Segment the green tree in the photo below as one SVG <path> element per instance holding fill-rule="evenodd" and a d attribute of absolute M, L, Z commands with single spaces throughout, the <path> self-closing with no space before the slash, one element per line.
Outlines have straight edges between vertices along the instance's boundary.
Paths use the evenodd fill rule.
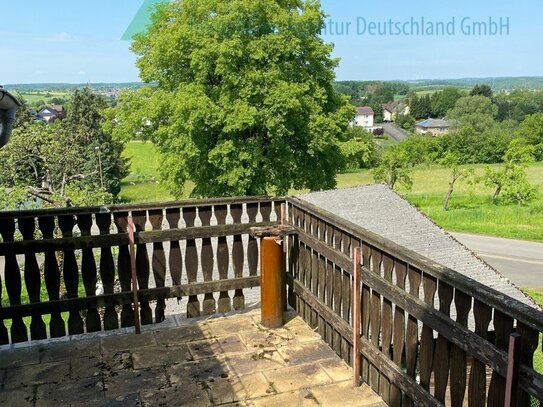
<path fill-rule="evenodd" d="M 337 94 L 333 87 L 334 73 L 339 61 L 330 57 L 333 47 L 319 37 L 326 18 L 318 2 L 297 0 L 178 0 L 157 6 L 147 33 L 138 36 L 132 46 L 143 81 L 157 83 L 130 94 L 123 94 L 115 111 L 114 132 L 119 137 L 152 139 L 163 156 L 162 175 L 171 191 L 178 196 L 182 193 L 185 180 L 192 179 L 195 184 L 193 196 L 227 196 L 271 193 L 284 194 L 291 188 L 316 190 L 336 186 L 335 176 L 343 164 L 339 138 L 346 130 L 355 112 L 345 96 Z"/>
<path fill-rule="evenodd" d="M 420 97 L 415 94 L 409 101 L 410 110 L 410 114 L 417 120 L 430 118 L 432 114 L 432 105 L 431 100 L 429 95 L 425 95 Z"/>
<path fill-rule="evenodd" d="M 492 98 L 493 94 L 492 88 L 488 85 L 484 84 L 480 85 L 478 84 L 470 91 L 470 96 L 482 96 L 488 98 Z"/>
<path fill-rule="evenodd" d="M 126 175 L 125 163 L 121 158 L 122 145 L 112 141 L 110 136 L 102 131 L 101 104 L 100 99 L 87 89 L 74 93 L 74 109 L 65 121 L 60 121 L 47 125 L 23 119 L 14 130 L 11 142 L 0 151 L 0 159 L 3 164 L 0 170 L 0 190 L 9 191 L 10 198 L 1 202 L 4 206 L 15 207 L 37 197 L 52 206 L 101 204 L 113 202 L 120 188 L 120 178 Z"/>
<path fill-rule="evenodd" d="M 527 164 L 534 162 L 534 147 L 526 144 L 523 139 L 514 139 L 511 143 L 504 157 L 504 164 L 497 168 L 486 167 L 484 176 L 479 179 L 487 186 L 496 188 L 492 200 L 496 204 L 502 192 L 508 201 L 516 202 L 518 205 L 522 205 L 535 197 L 536 188 L 529 183 L 527 178 L 526 171 Z"/>
<path fill-rule="evenodd" d="M 457 101 L 463 96 L 463 92 L 459 89 L 455 87 L 447 87 L 441 91 L 434 93 L 431 98 L 432 112 L 433 117 L 442 118 L 447 116 L 448 112 L 454 108 Z"/>
<path fill-rule="evenodd" d="M 538 113 L 528 116 L 520 125 L 518 131 L 519 136 L 524 138 L 530 145 L 534 146 L 534 154 L 537 160 L 543 160 L 543 113 Z"/>
<path fill-rule="evenodd" d="M 453 121 L 456 128 L 467 127 L 471 127 L 477 132 L 481 132 L 490 127 L 494 126 L 497 112 L 497 108 L 488 97 L 480 96 L 467 96 L 459 99 L 456 103 L 454 108 L 448 113 L 448 119 Z"/>
<path fill-rule="evenodd" d="M 376 151 L 375 144 L 373 140 L 373 135 L 364 129 L 357 127 L 351 127 L 342 138 L 340 145 L 341 151 L 345 161 L 344 166 L 345 169 L 350 169 L 369 168 L 376 162 Z"/>
<path fill-rule="evenodd" d="M 449 180 L 448 189 L 445 197 L 443 203 L 443 210 L 447 211 L 452 196 L 454 191 L 455 183 L 463 179 L 466 179 L 472 176 L 474 172 L 472 168 L 463 168 L 459 166 L 460 158 L 455 153 L 447 152 L 444 156 L 439 162 L 451 171 L 451 175 Z"/>
<path fill-rule="evenodd" d="M 413 117 L 409 114 L 403 115 L 405 114 L 397 114 L 395 120 L 395 124 L 400 127 L 406 130 L 410 131 L 414 130 L 415 121 Z"/>
<path fill-rule="evenodd" d="M 377 167 L 372 170 L 375 182 L 381 183 L 383 182 L 392 189 L 394 189 L 398 183 L 399 184 L 410 190 L 413 184 L 412 175 L 412 164 L 405 150 L 397 146 L 393 146 L 385 150 Z"/>

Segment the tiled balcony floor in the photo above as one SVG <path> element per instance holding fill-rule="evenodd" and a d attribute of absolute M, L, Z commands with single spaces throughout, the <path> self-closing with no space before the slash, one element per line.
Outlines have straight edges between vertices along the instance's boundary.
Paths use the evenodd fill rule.
<path fill-rule="evenodd" d="M 129 329 L 113 335 L 99 335 L 75 338 L 59 342 L 45 342 L 0 351 L 0 406 L 6 406 L 184 406 L 210 406 L 214 405 L 283 407 L 292 406 L 385 406 L 380 398 L 368 387 L 352 388 L 352 371 L 300 318 L 290 313 L 285 327 L 277 330 L 267 330 L 259 324 L 260 309 L 214 318 L 201 318 L 180 322 L 173 317 L 167 326 L 148 326 L 141 335 L 134 335 Z"/>

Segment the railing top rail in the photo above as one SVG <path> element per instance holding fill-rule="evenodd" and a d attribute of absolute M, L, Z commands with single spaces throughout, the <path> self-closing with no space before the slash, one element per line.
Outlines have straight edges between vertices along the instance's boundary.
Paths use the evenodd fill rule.
<path fill-rule="evenodd" d="M 199 207 L 211 205 L 244 204 L 249 203 L 272 202 L 284 201 L 285 198 L 264 196 L 253 196 L 251 197 L 237 197 L 182 200 L 178 201 L 158 202 L 96 206 L 67 208 L 30 209 L 26 210 L 0 211 L 0 219 L 45 216 L 78 215 L 88 214 L 125 212 L 130 211 L 177 208 L 190 207 Z"/>
<path fill-rule="evenodd" d="M 454 270 L 437 263 L 411 250 L 401 246 L 375 233 L 315 205 L 296 197 L 287 197 L 286 201 L 308 212 L 337 227 L 377 248 L 388 252 L 398 259 L 407 263 L 433 276 L 472 297 L 508 315 L 539 332 L 543 332 L 543 312 L 496 290 L 480 283 Z"/>

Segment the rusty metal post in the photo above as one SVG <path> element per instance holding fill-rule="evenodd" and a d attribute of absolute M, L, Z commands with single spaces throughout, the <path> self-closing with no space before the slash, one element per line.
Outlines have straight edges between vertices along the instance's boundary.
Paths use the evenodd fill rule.
<path fill-rule="evenodd" d="M 283 238 L 278 236 L 269 236 L 261 238 L 261 316 L 262 324 L 268 328 L 280 328 L 283 324 L 283 308 L 284 308 L 282 296 L 284 291 L 283 287 L 283 265 L 284 263 Z"/>
<path fill-rule="evenodd" d="M 354 248 L 353 273 L 353 305 L 352 309 L 353 331 L 353 387 L 360 387 L 360 377 L 361 373 L 360 364 L 360 354 L 359 350 L 360 330 L 360 285 L 361 281 L 360 274 L 361 250 L 360 247 Z"/>
<path fill-rule="evenodd" d="M 505 399 L 504 407 L 513 407 L 517 405 L 517 399 L 519 379 L 520 363 L 521 335 L 518 333 L 513 333 L 510 335 L 508 355 L 508 363 L 506 380 Z"/>
<path fill-rule="evenodd" d="M 284 242 L 287 236 L 295 233 L 295 229 L 291 226 L 283 224 L 269 227 L 257 227 L 251 228 L 249 233 L 252 237 L 259 238 L 261 242 L 260 246 L 261 252 L 260 258 L 261 280 L 261 319 L 264 326 L 270 328 L 280 328 L 283 324 L 283 311 L 285 307 L 286 295 L 286 276 Z"/>

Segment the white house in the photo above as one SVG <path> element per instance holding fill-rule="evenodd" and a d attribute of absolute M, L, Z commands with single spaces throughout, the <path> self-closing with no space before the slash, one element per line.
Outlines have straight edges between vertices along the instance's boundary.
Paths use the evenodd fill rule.
<path fill-rule="evenodd" d="M 357 107 L 357 111 L 355 117 L 354 126 L 368 128 L 372 128 L 374 125 L 374 112 L 371 107 L 365 106 L 361 107 Z"/>

